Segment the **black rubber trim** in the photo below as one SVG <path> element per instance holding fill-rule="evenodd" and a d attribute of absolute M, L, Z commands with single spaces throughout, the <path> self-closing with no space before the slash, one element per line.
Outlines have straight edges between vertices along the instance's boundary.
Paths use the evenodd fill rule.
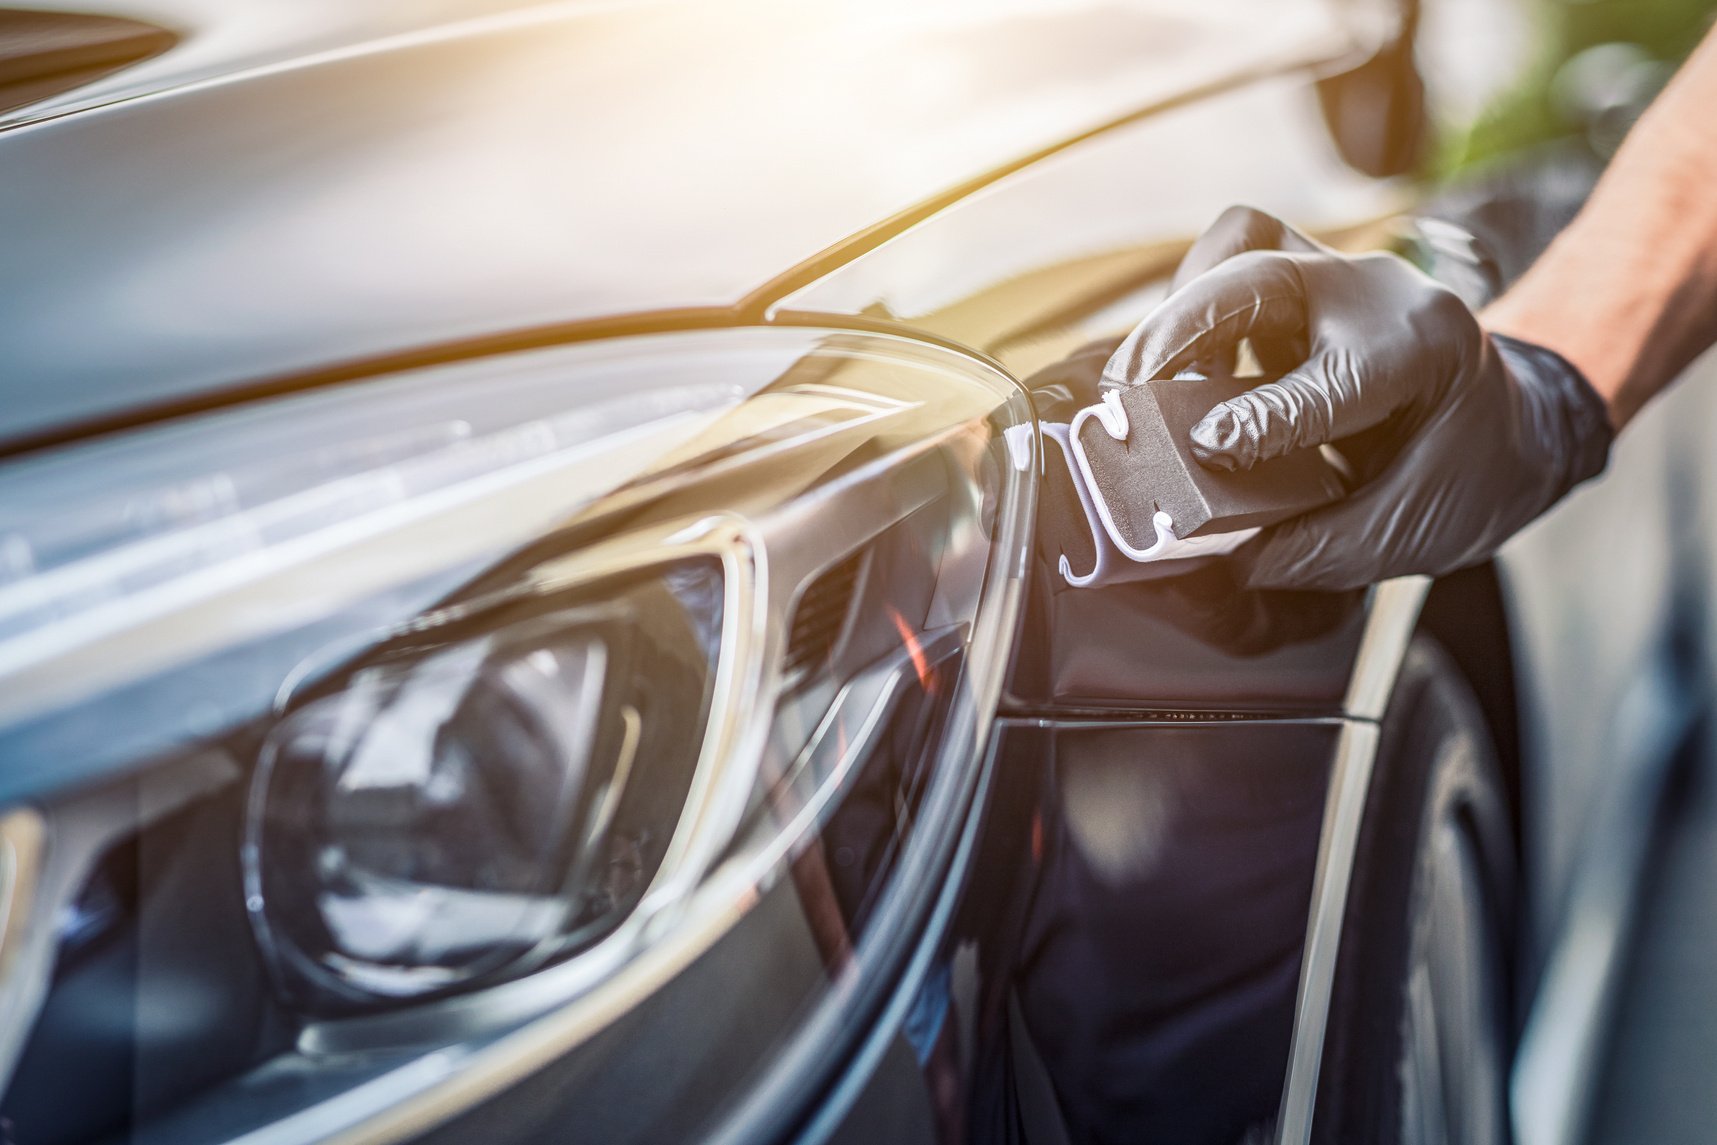
<path fill-rule="evenodd" d="M 1061 726 L 1111 725 L 1115 726 L 1252 722 L 1308 722 L 1335 721 L 1343 718 L 1338 711 L 1315 711 L 1207 709 L 1170 707 L 1118 708 L 1003 704 L 998 710 L 997 719 L 1034 721 Z"/>

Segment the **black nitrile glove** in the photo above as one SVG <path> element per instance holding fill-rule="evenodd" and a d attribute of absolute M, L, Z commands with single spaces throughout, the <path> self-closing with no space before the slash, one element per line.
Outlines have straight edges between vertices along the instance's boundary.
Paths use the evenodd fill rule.
<path fill-rule="evenodd" d="M 1192 454 L 1208 468 L 1235 470 L 1292 450 L 1332 443 L 1357 467 L 1359 484 L 1346 499 L 1274 527 L 1232 556 L 1247 587 L 1349 588 L 1408 573 L 1440 574 L 1477 563 L 1579 483 L 1604 469 L 1613 435 L 1604 404 L 1577 369 L 1550 350 L 1485 332 L 1459 297 L 1392 254 L 1349 256 L 1326 249 L 1266 214 L 1233 207 L 1193 246 L 1177 275 L 1177 288 L 1125 341 L 1105 370 L 1105 385 L 1130 384 L 1233 358 L 1239 343 L 1248 338 L 1265 370 L 1282 375 L 1216 407 L 1192 430 Z"/>

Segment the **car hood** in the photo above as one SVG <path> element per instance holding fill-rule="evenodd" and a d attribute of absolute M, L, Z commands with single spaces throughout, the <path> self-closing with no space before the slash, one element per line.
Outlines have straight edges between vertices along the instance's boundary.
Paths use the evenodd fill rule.
<path fill-rule="evenodd" d="M 146 67 L 0 132 L 0 443 L 40 442 L 245 390 L 518 332 L 615 318 L 734 308 L 870 227 L 981 182 L 986 175 L 1160 101 L 1243 74 L 1332 56 L 1346 45 L 1344 29 L 1320 3 L 1182 5 L 938 0 L 806 5 L 796 0 L 568 5 L 493 13 L 270 61 L 236 51 L 224 72 L 195 28 L 178 28 L 184 43 Z M 174 69 L 177 51 L 192 51 L 193 67 Z"/>

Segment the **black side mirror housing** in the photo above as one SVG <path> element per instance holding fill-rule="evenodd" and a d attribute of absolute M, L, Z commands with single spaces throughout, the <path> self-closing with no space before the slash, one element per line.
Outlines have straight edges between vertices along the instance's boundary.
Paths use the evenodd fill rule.
<path fill-rule="evenodd" d="M 1375 178 L 1414 173 L 1425 158 L 1431 132 L 1426 111 L 1425 85 L 1414 58 L 1419 17 L 1419 0 L 1401 0 L 1392 36 L 1368 59 L 1352 69 L 1321 79 L 1316 86 L 1323 114 L 1340 155 L 1352 167 Z"/>

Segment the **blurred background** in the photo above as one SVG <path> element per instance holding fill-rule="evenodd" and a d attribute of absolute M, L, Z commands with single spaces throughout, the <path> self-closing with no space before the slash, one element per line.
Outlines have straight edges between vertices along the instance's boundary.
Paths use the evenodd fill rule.
<path fill-rule="evenodd" d="M 1607 473 L 1517 539 L 1503 555 L 1504 574 L 1522 629 L 1517 634 L 1527 767 L 1526 867 L 1534 889 L 1528 960 L 1541 982 L 1516 1083 L 1517 1116 L 1549 1141 L 1558 1140 L 1554 1119 L 1532 1117 L 1582 1089 L 1595 1093 L 1591 1141 L 1704 1140 L 1717 1113 L 1708 1067 L 1717 1057 L 1717 985 L 1708 969 L 1717 923 L 1717 800 L 1708 717 L 1714 671 L 1711 589 L 1717 585 L 1717 455 L 1708 442 L 1717 414 L 1717 368 L 1708 357 L 1629 429 Z M 1634 120 L 1714 21 L 1710 0 L 1548 0 L 1509 4 L 1452 0 L 1425 6 L 1421 61 L 1443 120 L 1431 167 L 1457 194 L 1499 179 L 1534 181 L 1544 218 L 1511 222 L 1522 227 L 1555 227 L 1566 219 Z M 1615 1016 L 1615 1035 L 1605 1046 L 1584 1045 L 1570 1016 L 1594 1005 Z M 1607 997 L 1600 983 L 1619 965 Z"/>
<path fill-rule="evenodd" d="M 1540 0 L 1498 4 L 1484 0 L 1453 0 L 1445 5 L 1428 5 L 1426 30 L 1432 76 L 1442 76 L 1450 89 L 1465 83 L 1468 90 L 1440 92 L 1451 112 L 1470 114 L 1470 120 L 1447 123 L 1436 165 L 1441 174 L 1454 175 L 1524 150 L 1556 144 L 1585 149 L 1595 158 L 1609 157 L 1632 120 L 1712 23 L 1714 5 L 1708 0 Z M 1502 81 L 1495 87 L 1485 85 L 1479 69 L 1496 68 Z"/>

